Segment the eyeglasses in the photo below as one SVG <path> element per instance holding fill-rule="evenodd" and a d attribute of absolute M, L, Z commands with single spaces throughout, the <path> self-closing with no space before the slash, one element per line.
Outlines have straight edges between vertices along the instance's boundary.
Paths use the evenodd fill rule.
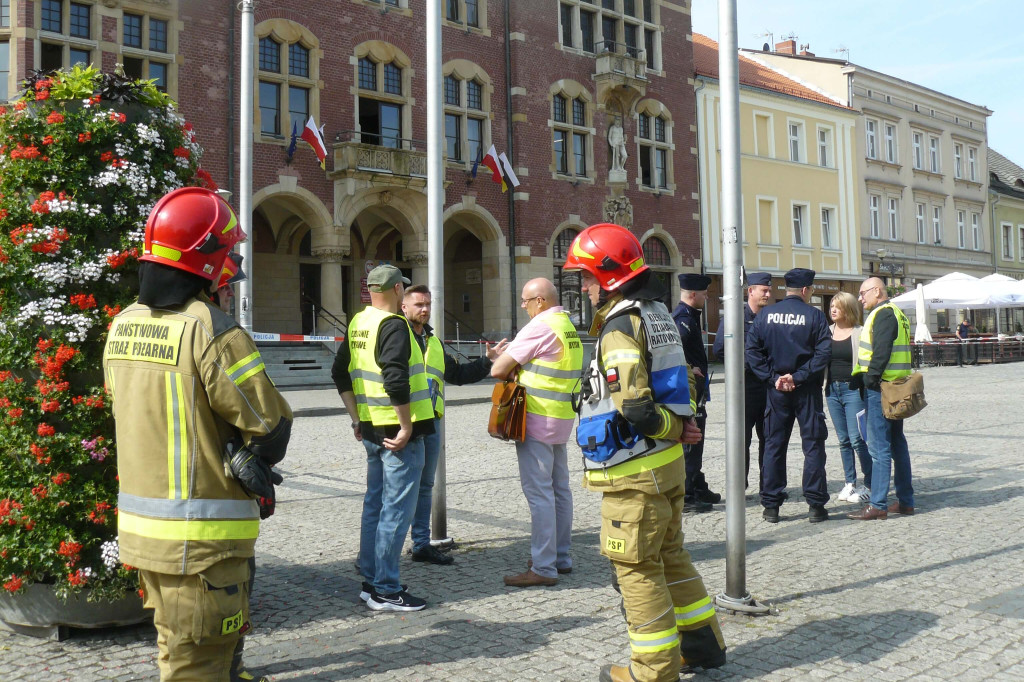
<path fill-rule="evenodd" d="M 880 287 L 876 286 L 861 290 L 860 290 L 858 294 L 858 298 L 864 298 L 865 295 L 869 292 L 873 290 L 880 289 Z"/>
<path fill-rule="evenodd" d="M 541 296 L 535 296 L 529 298 L 521 299 L 521 306 L 526 306 L 530 302 L 536 299 L 543 299 L 543 297 Z"/>

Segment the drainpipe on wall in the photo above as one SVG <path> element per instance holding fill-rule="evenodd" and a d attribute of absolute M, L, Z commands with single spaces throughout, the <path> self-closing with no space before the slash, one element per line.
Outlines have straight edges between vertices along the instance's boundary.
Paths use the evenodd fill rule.
<path fill-rule="evenodd" d="M 516 254 L 514 188 L 510 188 L 508 195 L 508 231 L 510 266 L 510 303 L 511 325 L 510 338 L 514 337 L 517 331 L 518 297 L 516 270 Z M 510 10 L 511 0 L 504 0 L 504 19 L 506 102 L 507 136 L 508 155 L 511 160 L 515 160 L 513 138 L 511 78 Z"/>
<path fill-rule="evenodd" d="M 999 262 L 1002 250 L 1002 238 L 1001 225 L 997 226 L 995 216 L 995 212 L 999 199 L 999 195 L 993 191 L 990 186 L 988 191 L 990 196 L 990 224 L 992 228 L 992 256 L 994 272 L 999 272 Z M 998 255 L 996 248 L 997 240 L 999 244 L 1000 248 Z M 995 239 L 998 234 L 999 240 Z"/>

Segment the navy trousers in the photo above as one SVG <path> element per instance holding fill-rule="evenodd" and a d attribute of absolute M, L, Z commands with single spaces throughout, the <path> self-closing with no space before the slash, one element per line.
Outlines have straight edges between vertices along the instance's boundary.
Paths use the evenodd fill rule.
<path fill-rule="evenodd" d="M 809 504 L 824 505 L 829 499 L 825 467 L 826 455 L 824 443 L 828 433 L 824 415 L 822 389 L 818 384 L 804 384 L 789 392 L 781 392 L 770 386 L 767 390 L 767 409 L 765 413 L 766 442 L 762 476 L 761 504 L 767 508 L 778 508 L 782 504 L 787 483 L 786 474 L 786 456 L 794 421 L 799 423 L 804 455 L 803 478 L 802 482 L 804 497 Z"/>
<path fill-rule="evenodd" d="M 749 486 L 750 450 L 752 442 L 752 436 L 756 433 L 758 441 L 758 493 L 763 489 L 763 480 L 762 475 L 765 447 L 764 417 L 766 408 L 766 389 L 759 383 L 752 386 L 748 377 L 745 392 L 745 472 L 748 488 Z"/>
<path fill-rule="evenodd" d="M 684 460 L 686 473 L 685 494 L 687 498 L 692 498 L 696 492 L 709 490 L 709 488 L 702 470 L 702 465 L 704 445 L 703 437 L 697 444 L 684 445 Z M 699 407 L 696 422 L 703 436 L 706 428 L 706 413 L 703 407 Z"/>

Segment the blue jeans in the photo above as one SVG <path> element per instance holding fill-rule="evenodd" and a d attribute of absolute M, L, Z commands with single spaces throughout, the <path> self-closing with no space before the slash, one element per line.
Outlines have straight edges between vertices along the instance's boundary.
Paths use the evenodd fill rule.
<path fill-rule="evenodd" d="M 367 486 L 364 498 L 361 524 L 360 547 L 357 563 L 362 576 L 371 583 L 378 593 L 391 594 L 401 591 L 399 576 L 399 559 L 415 508 L 424 458 L 424 437 L 411 439 L 403 450 L 391 451 L 382 446 L 363 440 L 367 455 Z"/>
<path fill-rule="evenodd" d="M 872 461 L 866 444 L 859 433 L 856 416 L 858 412 L 865 409 L 865 404 L 858 389 L 851 389 L 848 382 L 833 381 L 829 386 L 829 393 L 826 397 L 826 401 L 839 443 L 845 482 L 849 484 L 856 484 L 855 452 L 860 462 L 864 486 L 870 489 L 872 477 Z"/>
<path fill-rule="evenodd" d="M 430 530 L 432 499 L 436 470 L 440 451 L 440 439 L 441 423 L 440 419 L 435 419 L 435 433 L 424 437 L 424 463 L 420 480 L 415 511 L 412 521 L 411 534 L 414 551 L 424 549 L 429 546 L 431 537 Z"/>
<path fill-rule="evenodd" d="M 914 495 L 911 480 L 911 466 L 908 446 L 904 434 L 903 421 L 886 419 L 882 411 L 881 394 L 880 390 L 866 389 L 866 399 L 868 438 L 868 446 L 872 461 L 871 505 L 880 510 L 886 510 L 890 483 L 891 472 L 898 502 L 906 506 L 914 507 Z"/>

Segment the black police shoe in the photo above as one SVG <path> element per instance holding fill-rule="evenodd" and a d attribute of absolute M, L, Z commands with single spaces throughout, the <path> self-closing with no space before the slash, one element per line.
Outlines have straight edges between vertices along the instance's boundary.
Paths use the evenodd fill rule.
<path fill-rule="evenodd" d="M 450 565 L 454 563 L 455 559 L 449 554 L 445 553 L 428 544 L 425 548 L 412 551 L 412 560 L 418 562 L 425 562 L 438 565 Z"/>
<path fill-rule="evenodd" d="M 828 512 L 823 505 L 811 504 L 809 505 L 808 520 L 811 523 L 819 523 L 828 520 L 829 516 Z"/>
<path fill-rule="evenodd" d="M 698 501 L 713 504 L 717 504 L 721 502 L 722 498 L 721 494 L 713 492 L 709 489 L 703 489 L 695 491 L 695 496 Z"/>
<path fill-rule="evenodd" d="M 702 501 L 691 497 L 685 497 L 684 499 L 683 514 L 698 513 L 705 513 L 713 510 L 713 506 L 711 503 Z"/>
<path fill-rule="evenodd" d="M 779 516 L 779 508 L 775 507 L 765 507 L 762 516 L 765 521 L 771 523 L 778 523 L 780 519 Z"/>

